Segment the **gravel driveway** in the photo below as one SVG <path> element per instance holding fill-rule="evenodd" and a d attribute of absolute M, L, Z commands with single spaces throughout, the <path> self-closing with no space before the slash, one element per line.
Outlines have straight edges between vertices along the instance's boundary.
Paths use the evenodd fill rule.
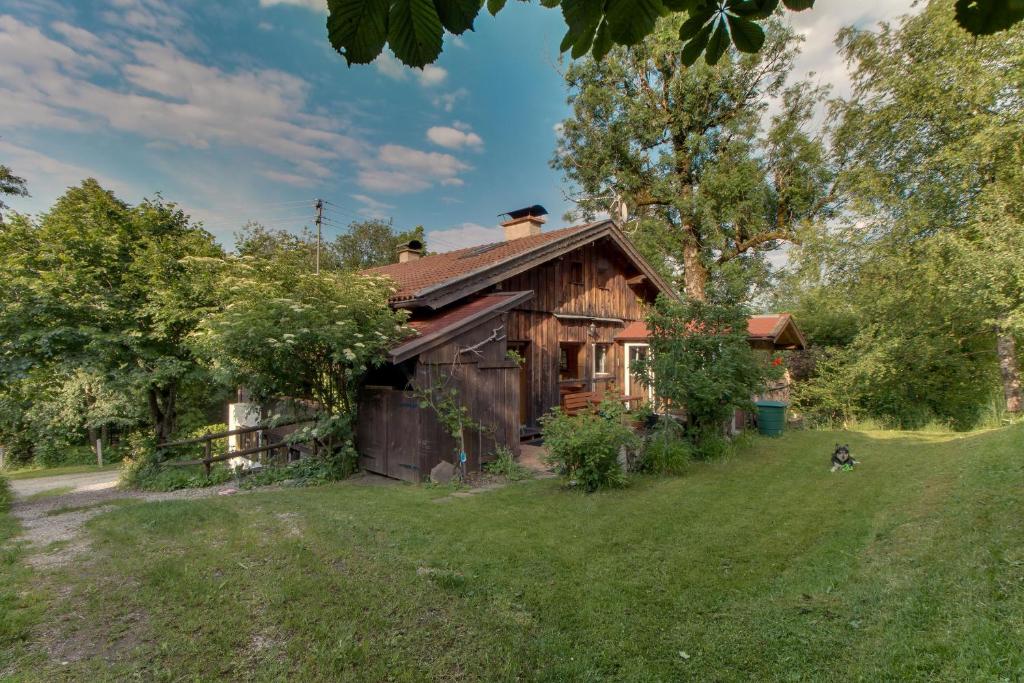
<path fill-rule="evenodd" d="M 69 487 L 74 487 L 74 492 L 87 491 L 94 491 L 115 488 L 120 474 L 119 470 L 109 470 L 107 471 L 82 473 L 14 480 L 10 480 L 10 487 L 17 498 L 24 498 L 43 491 Z"/>
<path fill-rule="evenodd" d="M 28 543 L 26 561 L 37 568 L 65 566 L 89 549 L 89 541 L 83 530 L 85 522 L 96 515 L 113 510 L 116 506 L 129 500 L 154 501 L 192 499 L 237 492 L 230 486 L 216 486 L 200 489 L 187 489 L 170 492 L 150 492 L 117 489 L 119 470 L 63 475 L 10 481 L 11 488 L 15 495 L 11 510 L 20 523 L 24 533 L 17 539 Z M 60 494 L 31 499 L 32 495 L 51 490 L 67 488 L 73 490 Z"/>

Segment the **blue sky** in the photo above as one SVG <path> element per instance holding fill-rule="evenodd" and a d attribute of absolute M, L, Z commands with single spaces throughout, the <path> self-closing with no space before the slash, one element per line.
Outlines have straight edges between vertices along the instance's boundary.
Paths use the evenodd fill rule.
<path fill-rule="evenodd" d="M 388 56 L 369 66 L 348 68 L 326 42 L 324 0 L 96 0 L 66 3 L 53 0 L 0 0 L 0 160 L 28 179 L 32 198 L 8 201 L 17 211 L 43 211 L 68 185 L 92 175 L 131 203 L 158 192 L 182 205 L 230 247 L 232 233 L 249 218 L 273 227 L 297 230 L 310 222 L 314 197 L 327 199 L 327 237 L 339 233 L 352 219 L 392 216 L 398 228 L 424 224 L 433 248 L 441 250 L 498 239 L 497 213 L 537 202 L 546 206 L 556 227 L 570 207 L 560 175 L 547 166 L 556 142 L 555 125 L 568 114 L 557 49 L 564 27 L 559 13 L 534 4 L 510 3 L 496 19 L 482 12 L 475 31 L 447 42 L 439 63 L 422 71 L 408 70 Z M 845 70 L 830 41 L 843 23 L 870 24 L 908 10 L 910 0 L 866 0 L 856 3 L 820 0 L 814 10 L 791 19 L 807 38 L 797 75 L 812 71 L 842 94 L 847 87 Z"/>

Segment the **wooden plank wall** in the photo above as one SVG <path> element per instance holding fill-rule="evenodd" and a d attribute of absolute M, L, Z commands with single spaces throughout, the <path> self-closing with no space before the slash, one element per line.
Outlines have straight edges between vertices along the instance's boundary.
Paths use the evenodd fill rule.
<path fill-rule="evenodd" d="M 621 391 L 624 386 L 624 346 L 614 342 L 614 337 L 621 332 L 623 326 L 614 322 L 583 320 L 557 319 L 554 313 L 602 318 L 616 318 L 626 323 L 644 319 L 646 306 L 654 300 L 655 292 L 648 286 L 632 287 L 626 281 L 640 274 L 608 240 L 601 240 L 502 282 L 500 288 L 504 291 L 534 290 L 534 298 L 508 314 L 508 340 L 528 343 L 526 357 L 530 394 L 528 402 L 528 426 L 537 427 L 539 418 L 560 402 L 558 370 L 560 342 L 568 341 L 584 343 L 583 371 L 584 391 Z M 608 361 L 612 376 L 605 378 L 593 377 L 594 343 L 610 343 Z M 570 282 L 573 261 L 582 264 L 583 285 Z M 596 336 L 589 335 L 591 321 L 595 326 Z"/>

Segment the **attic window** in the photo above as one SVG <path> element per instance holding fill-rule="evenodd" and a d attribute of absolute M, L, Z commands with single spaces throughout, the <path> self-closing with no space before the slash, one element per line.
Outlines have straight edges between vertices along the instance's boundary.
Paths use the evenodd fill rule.
<path fill-rule="evenodd" d="M 569 264 L 569 283 L 575 285 L 584 285 L 583 268 L 583 262 L 575 261 Z"/>

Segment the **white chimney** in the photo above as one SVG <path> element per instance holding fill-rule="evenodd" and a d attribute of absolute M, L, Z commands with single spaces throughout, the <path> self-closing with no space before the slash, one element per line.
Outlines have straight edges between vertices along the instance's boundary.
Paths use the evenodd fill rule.
<path fill-rule="evenodd" d="M 500 224 L 504 229 L 505 240 L 508 241 L 541 234 L 541 227 L 547 221 L 542 217 L 548 213 L 541 205 L 535 205 L 523 209 L 507 212 L 509 219 Z"/>
<path fill-rule="evenodd" d="M 405 263 L 419 259 L 422 254 L 422 243 L 417 240 L 411 240 L 410 242 L 400 245 L 398 249 L 398 263 Z"/>

